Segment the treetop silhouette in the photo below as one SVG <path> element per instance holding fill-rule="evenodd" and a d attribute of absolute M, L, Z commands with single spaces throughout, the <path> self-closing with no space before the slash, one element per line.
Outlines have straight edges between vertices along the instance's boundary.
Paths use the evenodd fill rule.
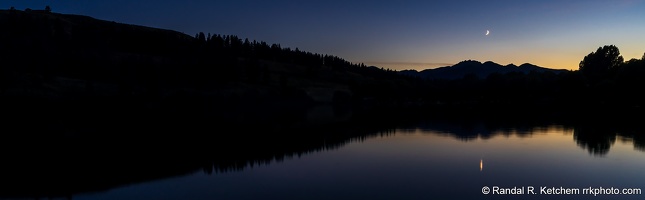
<path fill-rule="evenodd" d="M 614 45 L 607 45 L 598 48 L 595 52 L 592 52 L 583 58 L 579 65 L 579 70 L 592 81 L 595 82 L 608 77 L 612 71 L 617 68 L 622 64 L 624 60 L 620 53 L 619 49 Z"/>

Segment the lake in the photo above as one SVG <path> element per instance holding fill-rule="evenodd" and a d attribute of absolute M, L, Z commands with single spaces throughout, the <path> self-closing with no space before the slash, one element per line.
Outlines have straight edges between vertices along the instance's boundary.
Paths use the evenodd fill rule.
<path fill-rule="evenodd" d="M 603 125 L 595 123 L 574 125 L 563 123 L 493 123 L 477 120 L 462 121 L 434 120 L 425 120 L 379 130 L 374 130 L 340 139 L 323 136 L 310 147 L 298 148 L 259 158 L 255 157 L 226 164 L 214 162 L 176 174 L 104 188 L 98 191 L 80 192 L 67 197 L 84 200 L 113 199 L 334 199 L 640 199 L 645 198 L 640 189 L 645 189 L 645 142 L 638 126 L 624 126 L 616 124 Z"/>

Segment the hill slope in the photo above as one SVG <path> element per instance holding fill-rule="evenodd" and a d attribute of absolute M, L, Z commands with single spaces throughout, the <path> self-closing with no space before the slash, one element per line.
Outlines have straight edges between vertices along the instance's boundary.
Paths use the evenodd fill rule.
<path fill-rule="evenodd" d="M 290 109 L 304 109 L 313 105 L 349 105 L 355 108 L 377 108 L 388 107 L 398 109 L 405 106 L 436 106 L 450 104 L 458 106 L 466 102 L 481 107 L 487 107 L 492 103 L 505 107 L 511 103 L 521 106 L 531 104 L 553 105 L 559 102 L 571 102 L 583 96 L 575 93 L 586 92 L 585 77 L 579 73 L 545 68 L 529 64 L 503 66 L 493 62 L 464 61 L 453 66 L 421 71 L 393 71 L 349 62 L 339 57 L 302 51 L 260 41 L 253 41 L 235 36 L 200 33 L 195 37 L 174 31 L 106 21 L 84 16 L 35 11 L 0 10 L 0 26 L 5 27 L 0 34 L 0 62 L 0 97 L 28 108 L 34 106 L 25 99 L 66 104 L 77 109 L 79 104 L 95 110 L 99 104 L 106 110 L 139 108 L 186 110 L 214 113 L 224 119 L 268 119 L 273 114 Z M 631 92 L 620 95 L 631 97 Z M 466 76 L 473 79 L 463 80 Z M 433 81 L 439 79 L 450 81 Z"/>
<path fill-rule="evenodd" d="M 323 55 L 282 47 L 278 44 L 246 40 L 230 35 L 208 35 L 201 33 L 194 37 L 175 31 L 112 22 L 84 16 L 35 11 L 0 10 L 0 26 L 5 27 L 0 34 L 0 62 L 0 97 L 6 102 L 7 116 L 16 115 L 16 124 L 31 123 L 28 119 L 40 118 L 45 121 L 54 118 L 67 120 L 59 114 L 70 115 L 70 121 L 80 120 L 91 125 L 89 118 L 77 119 L 76 116 L 101 116 L 130 114 L 124 118 L 136 119 L 138 114 L 146 115 L 151 112 L 160 112 L 170 116 L 209 114 L 223 124 L 231 124 L 252 122 L 273 125 L 278 122 L 301 123 L 293 118 L 299 118 L 305 110 L 314 105 L 368 105 L 362 103 L 364 99 L 371 99 L 371 105 L 383 104 L 420 90 L 412 78 L 400 75 L 395 72 L 353 63 L 332 55 Z M 59 123 L 50 124 L 60 129 Z M 64 126 L 60 132 L 68 132 Z M 24 130 L 30 132 L 41 130 Z"/>
<path fill-rule="evenodd" d="M 100 20 L 84 16 L 32 11 L 2 10 L 0 14 L 0 25 L 7 28 L 0 35 L 3 46 L 0 50 L 0 58 L 5 64 L 3 69 L 14 74 L 5 78 L 4 95 L 11 94 L 41 96 L 45 93 L 71 92 L 77 95 L 110 95 L 114 93 L 121 95 L 135 93 L 157 96 L 166 96 L 176 92 L 200 95 L 227 95 L 223 93 L 255 93 L 264 94 L 282 93 L 285 88 L 303 93 L 314 101 L 329 102 L 333 97 L 327 93 L 341 92 L 348 93 L 348 79 L 363 82 L 375 80 L 375 76 L 389 76 L 397 78 L 395 73 L 353 64 L 335 56 L 315 54 L 255 41 L 242 40 L 234 36 L 215 35 L 204 38 L 203 33 L 196 38 L 179 32 Z M 34 83 L 28 86 L 19 82 Z M 53 86 L 48 89 L 42 86 Z M 32 94 L 20 93 L 28 91 Z"/>

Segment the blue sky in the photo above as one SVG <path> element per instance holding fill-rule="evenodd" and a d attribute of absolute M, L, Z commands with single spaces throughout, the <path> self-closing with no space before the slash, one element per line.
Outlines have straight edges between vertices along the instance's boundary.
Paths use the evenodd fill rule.
<path fill-rule="evenodd" d="M 461 0 L 433 1 L 297 1 L 278 0 L 272 1 L 249 0 L 227 1 L 188 0 L 182 1 L 134 1 L 116 0 L 110 1 L 88 0 L 32 0 L 28 1 L 0 1 L 0 8 L 7 9 L 12 6 L 21 10 L 26 8 L 41 9 L 49 4 L 54 12 L 86 15 L 105 20 L 176 30 L 191 35 L 200 32 L 219 34 L 232 34 L 252 40 L 264 41 L 316 53 L 336 55 L 354 63 L 361 63 L 399 70 L 432 68 L 451 64 L 470 59 L 508 64 L 531 63 L 550 68 L 575 70 L 584 56 L 601 46 L 612 44 L 618 46 L 626 60 L 641 57 L 645 51 L 645 0 L 551 0 L 529 1 L 465 1 Z M 486 36 L 486 30 L 490 30 L 490 35 Z"/>

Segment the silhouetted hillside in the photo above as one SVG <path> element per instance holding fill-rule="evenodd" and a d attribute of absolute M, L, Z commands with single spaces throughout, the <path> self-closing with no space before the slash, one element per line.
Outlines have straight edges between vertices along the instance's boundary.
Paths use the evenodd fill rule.
<path fill-rule="evenodd" d="M 420 71 L 412 70 L 406 70 L 399 72 L 399 73 L 411 76 L 420 77 L 426 79 L 436 79 L 451 80 L 460 79 L 470 75 L 481 79 L 485 78 L 494 73 L 503 74 L 514 72 L 520 72 L 526 74 L 533 72 L 543 73 L 545 72 L 560 73 L 568 71 L 566 70 L 558 70 L 541 67 L 527 63 L 518 66 L 511 64 L 505 66 L 489 61 L 483 63 L 471 60 L 467 60 L 454 65 L 432 69 L 428 69 Z"/>
<path fill-rule="evenodd" d="M 529 115 L 529 121 L 556 117 L 574 119 L 580 123 L 603 124 L 619 115 L 640 122 L 645 99 L 640 93 L 645 87 L 645 57 L 620 63 L 617 57 L 611 58 L 613 66 L 604 66 L 603 47 L 585 57 L 579 71 L 552 70 L 528 64 L 502 66 L 492 62 L 465 61 L 454 66 L 419 72 L 400 72 L 350 62 L 336 56 L 318 54 L 228 35 L 202 33 L 192 36 L 174 31 L 106 21 L 84 16 L 37 11 L 0 10 L 0 90 L 2 127 L 1 142 L 3 190 L 0 196 L 21 197 L 65 196 L 81 192 L 104 190 L 119 185 L 184 174 L 202 169 L 208 172 L 232 170 L 318 150 L 338 147 L 352 140 L 360 140 L 403 123 L 429 116 L 462 119 L 466 116 L 508 120 Z M 601 150 L 588 150 L 594 153 L 604 153 L 620 129 L 600 129 L 577 129 L 574 136 L 582 148 L 589 149 L 600 146 Z M 470 138 L 474 132 L 463 128 L 467 122 L 435 128 L 455 132 L 455 138 Z M 636 133 L 625 133 L 634 137 L 639 149 L 643 148 L 642 137 Z"/>
<path fill-rule="evenodd" d="M 259 102 L 282 106 L 302 106 L 319 103 L 347 103 L 369 97 L 387 96 L 405 87 L 411 87 L 413 79 L 399 75 L 395 72 L 352 63 L 336 56 L 311 53 L 267 43 L 243 39 L 233 36 L 199 33 L 194 37 L 174 31 L 118 23 L 94 19 L 90 17 L 37 11 L 0 10 L 0 23 L 5 29 L 0 35 L 0 40 L 3 44 L 0 57 L 3 62 L 3 81 L 0 88 L 1 94 L 8 97 L 66 100 L 82 98 L 95 98 L 104 99 L 108 97 L 144 100 L 147 106 L 174 104 L 189 97 L 216 100 L 224 104 L 232 103 L 257 106 Z"/>
<path fill-rule="evenodd" d="M 350 107 L 353 111 L 387 109 L 399 110 L 424 108 L 461 109 L 473 108 L 494 110 L 499 109 L 515 110 L 519 108 L 562 110 L 572 108 L 583 110 L 595 106 L 633 108 L 643 106 L 643 98 L 634 92 L 643 87 L 642 59 L 619 63 L 607 70 L 583 70 L 587 72 L 548 69 L 529 64 L 502 66 L 493 62 L 464 61 L 453 66 L 421 71 L 396 71 L 350 62 L 339 57 L 309 52 L 260 41 L 245 39 L 232 35 L 197 33 L 194 37 L 174 31 L 106 21 L 84 16 L 53 13 L 46 11 L 1 10 L 0 15 L 0 41 L 3 45 L 0 49 L 0 96 L 5 100 L 8 113 L 26 116 L 22 110 L 47 113 L 53 108 L 64 110 L 68 113 L 161 112 L 175 112 L 190 115 L 206 114 L 215 116 L 223 122 L 260 122 L 269 119 L 290 119 L 313 105 L 330 105 Z M 587 69 L 595 69 L 602 60 L 590 55 Z"/>

